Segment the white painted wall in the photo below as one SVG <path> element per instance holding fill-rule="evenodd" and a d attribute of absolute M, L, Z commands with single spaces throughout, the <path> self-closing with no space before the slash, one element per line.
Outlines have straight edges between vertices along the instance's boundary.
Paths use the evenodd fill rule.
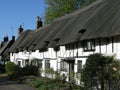
<path fill-rule="evenodd" d="M 37 50 L 34 52 L 24 52 L 26 51 L 22 52 L 14 53 L 10 53 L 10 61 L 11 61 L 17 64 L 18 61 L 21 61 L 22 63 L 22 68 L 24 65 L 24 60 L 29 59 L 31 60 L 35 58 L 37 59 L 41 59 L 42 61 L 42 70 L 45 70 L 45 60 L 50 60 L 50 68 L 52 68 L 56 71 L 60 71 L 60 62 L 62 59 L 70 57 L 75 59 L 74 70 L 75 73 L 77 73 L 77 63 L 79 60 L 82 61 L 82 65 L 84 65 L 86 62 L 86 58 L 91 54 L 100 53 L 102 54 L 111 56 L 112 55 L 116 56 L 117 59 L 120 59 L 120 36 L 118 36 L 114 38 L 114 43 L 113 45 L 110 37 L 110 40 L 107 44 L 105 40 L 106 39 L 101 39 L 101 46 L 99 46 L 99 40 L 95 40 L 96 45 L 95 47 L 95 51 L 84 51 L 82 47 L 80 45 L 78 49 L 76 48 L 73 50 L 66 50 L 65 46 L 60 46 L 60 50 L 56 52 L 53 48 L 48 48 L 48 51 L 42 52 L 41 52 L 38 50 Z M 70 72 L 63 72 L 62 70 L 61 74 L 63 74 L 64 73 L 67 77 L 67 82 L 68 80 L 68 73 Z M 81 83 L 79 81 L 79 80 L 76 79 L 77 84 Z M 43 71 L 42 76 L 45 76 L 45 74 Z"/>

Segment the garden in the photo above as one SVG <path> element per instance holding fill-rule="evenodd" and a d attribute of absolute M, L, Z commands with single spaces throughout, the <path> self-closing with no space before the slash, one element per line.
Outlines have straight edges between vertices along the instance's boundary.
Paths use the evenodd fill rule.
<path fill-rule="evenodd" d="M 120 90 L 120 61 L 118 60 L 113 56 L 106 56 L 99 54 L 94 54 L 89 56 L 81 72 L 81 77 L 82 87 L 77 85 L 74 85 L 76 84 L 70 81 L 68 82 L 67 83 L 64 77 L 60 75 L 61 74 L 57 72 L 50 68 L 51 69 L 47 69 L 44 71 L 45 73 L 45 77 L 41 77 L 41 72 L 43 72 L 43 71 L 37 67 L 32 65 L 28 65 L 22 68 L 15 64 L 11 62 L 8 62 L 5 67 L 7 73 L 10 79 L 19 81 L 17 83 L 26 84 L 32 87 L 37 88 L 39 89 L 37 90 Z M 47 76 L 49 75 L 50 77 Z M 53 78 L 50 78 L 51 77 Z"/>

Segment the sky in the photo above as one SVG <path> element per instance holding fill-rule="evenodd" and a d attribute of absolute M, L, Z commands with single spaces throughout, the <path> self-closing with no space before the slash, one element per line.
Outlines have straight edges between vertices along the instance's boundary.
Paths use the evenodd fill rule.
<path fill-rule="evenodd" d="M 16 36 L 17 39 L 18 33 L 18 29 L 20 25 L 22 25 L 24 29 L 25 30 L 29 29 L 34 30 L 36 27 L 36 20 L 37 16 L 43 17 L 41 18 L 44 19 L 45 6 L 44 1 L 45 0 L 0 0 L 0 41 L 3 41 L 3 39 L 6 35 L 7 36 L 9 37 L 9 41 L 10 40 L 12 36 Z"/>

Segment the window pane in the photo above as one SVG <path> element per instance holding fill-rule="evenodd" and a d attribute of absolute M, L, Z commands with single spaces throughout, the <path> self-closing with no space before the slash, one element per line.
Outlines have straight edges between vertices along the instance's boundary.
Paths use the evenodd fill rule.
<path fill-rule="evenodd" d="M 86 51 L 89 50 L 87 51 L 94 50 L 95 50 L 95 41 L 93 40 L 88 40 L 90 41 L 85 41 L 84 44 L 84 50 Z"/>
<path fill-rule="evenodd" d="M 18 65 L 21 66 L 21 61 L 18 61 Z"/>
<path fill-rule="evenodd" d="M 42 60 L 38 60 L 37 63 L 38 61 L 37 66 L 40 68 L 42 68 Z"/>
<path fill-rule="evenodd" d="M 60 67 L 61 71 L 67 71 L 67 62 L 63 61 L 60 62 Z"/>
<path fill-rule="evenodd" d="M 51 61 L 47 60 L 45 62 L 45 66 L 46 70 L 48 68 L 50 68 L 50 62 Z"/>
<path fill-rule="evenodd" d="M 80 73 L 82 70 L 82 61 L 78 61 L 77 66 L 77 71 Z"/>

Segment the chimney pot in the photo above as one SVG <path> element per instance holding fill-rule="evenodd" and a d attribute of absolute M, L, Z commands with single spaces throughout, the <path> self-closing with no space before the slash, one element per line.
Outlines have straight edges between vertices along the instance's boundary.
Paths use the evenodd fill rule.
<path fill-rule="evenodd" d="M 23 31 L 22 25 L 21 24 L 20 27 L 18 29 L 18 37 Z"/>
<path fill-rule="evenodd" d="M 15 41 L 15 36 L 12 36 L 12 41 Z"/>
<path fill-rule="evenodd" d="M 37 20 L 36 24 L 37 23 L 36 27 L 36 31 L 41 27 L 42 27 L 43 22 L 42 22 L 40 17 L 38 15 Z"/>
<path fill-rule="evenodd" d="M 38 15 L 37 20 L 38 21 L 40 21 L 40 17 Z"/>

